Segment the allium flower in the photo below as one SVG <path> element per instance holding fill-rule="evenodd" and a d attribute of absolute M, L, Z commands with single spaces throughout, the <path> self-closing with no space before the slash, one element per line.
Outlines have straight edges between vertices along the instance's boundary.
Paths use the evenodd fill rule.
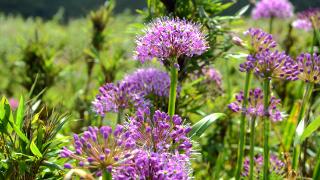
<path fill-rule="evenodd" d="M 276 155 L 272 154 L 270 156 L 270 165 L 269 170 L 271 174 L 275 174 L 281 176 L 283 176 L 285 173 L 285 163 L 279 159 Z M 254 158 L 254 174 L 256 177 L 260 177 L 262 173 L 263 163 L 263 157 L 262 155 L 258 155 L 258 156 Z M 242 174 L 242 176 L 249 176 L 250 166 L 250 160 L 248 156 L 247 158 L 245 158 Z"/>
<path fill-rule="evenodd" d="M 302 54 L 301 54 L 296 58 L 296 62 L 294 66 L 292 66 L 292 70 L 289 78 L 292 80 L 296 80 L 298 79 L 302 80 L 306 82 L 315 83 L 319 83 L 320 81 L 320 56 L 319 56 L 315 53 L 312 55 L 308 53 L 304 53 Z"/>
<path fill-rule="evenodd" d="M 69 150 L 65 146 L 59 155 L 63 158 L 68 158 L 75 163 L 67 163 L 63 166 L 68 169 L 74 168 L 78 168 L 87 169 L 94 173 L 97 176 L 101 176 L 102 171 L 108 171 L 114 173 L 120 169 L 130 171 L 128 164 L 134 155 L 135 141 L 131 137 L 130 131 L 124 132 L 124 128 L 122 126 L 118 125 L 113 132 L 111 127 L 103 126 L 99 129 L 96 127 L 89 127 L 87 132 L 86 130 L 81 136 L 74 134 L 74 150 Z"/>
<path fill-rule="evenodd" d="M 253 19 L 270 18 L 274 17 L 279 18 L 288 18 L 293 16 L 293 5 L 287 0 L 262 0 L 258 2 L 257 2 L 256 6 L 253 10 L 252 13 L 252 17 Z"/>
<path fill-rule="evenodd" d="M 272 35 L 267 33 L 260 29 L 254 28 L 249 28 L 244 34 L 248 36 L 250 36 L 251 40 L 250 41 L 251 50 L 253 51 L 252 53 L 254 54 L 261 51 L 267 51 L 273 49 L 277 46 L 277 44 L 273 39 Z"/>
<path fill-rule="evenodd" d="M 170 78 L 167 72 L 162 71 L 154 68 L 142 68 L 144 69 L 139 69 L 135 71 L 135 72 L 131 74 L 126 76 L 123 81 L 128 83 L 132 85 L 135 92 L 141 93 L 143 95 L 149 95 L 151 94 L 162 97 L 167 97 L 169 96 L 170 84 Z"/>
<path fill-rule="evenodd" d="M 93 102 L 94 110 L 99 114 L 103 116 L 105 115 L 105 112 L 117 112 L 120 110 L 128 108 L 134 108 L 143 107 L 149 103 L 144 99 L 142 95 L 137 93 L 135 87 L 135 86 L 130 83 L 124 83 L 121 82 L 116 84 L 110 83 L 109 83 L 99 88 L 100 94 L 99 93 L 96 97 L 96 98 Z"/>
<path fill-rule="evenodd" d="M 189 158 L 185 155 L 178 154 L 164 153 L 160 153 L 150 152 L 141 150 L 137 153 L 136 153 L 133 161 L 135 165 L 131 165 L 132 169 L 128 174 L 128 170 L 124 173 L 120 171 L 114 175 L 114 179 L 134 179 L 145 180 L 149 179 L 158 180 L 162 180 L 166 179 L 171 180 L 175 180 L 179 179 L 184 180 L 190 179 L 189 175 L 191 174 Z"/>
<path fill-rule="evenodd" d="M 200 30 L 200 25 L 190 22 L 183 20 L 177 18 L 173 19 L 166 17 L 162 18 L 159 18 L 153 21 L 148 27 L 145 31 L 144 35 L 137 38 L 137 45 L 135 53 L 135 58 L 141 61 L 142 63 L 148 60 L 155 58 L 162 60 L 173 58 L 177 58 L 182 55 L 186 56 L 191 57 L 195 55 L 200 55 L 206 51 L 208 47 L 204 34 Z"/>
<path fill-rule="evenodd" d="M 222 82 L 222 76 L 220 72 L 213 68 L 208 68 L 203 71 L 203 72 L 207 80 L 211 82 L 215 82 L 218 87 L 221 88 Z"/>
<path fill-rule="evenodd" d="M 261 89 L 257 88 L 256 88 L 249 91 L 248 104 L 247 109 L 244 109 L 243 111 L 245 111 L 247 115 L 251 116 L 252 117 L 262 117 L 266 115 L 264 111 L 263 98 L 263 93 Z M 283 119 L 283 118 L 279 109 L 277 109 L 277 106 L 281 103 L 280 99 L 276 99 L 275 97 L 271 97 L 268 112 L 271 120 L 275 122 L 280 121 Z M 234 112 L 240 112 L 242 111 L 242 107 L 242 103 L 244 99 L 244 95 L 242 91 L 236 95 L 236 101 L 228 105 L 229 109 L 230 109 Z"/>
<path fill-rule="evenodd" d="M 150 116 L 150 110 L 147 108 L 138 110 L 135 116 L 130 118 L 130 122 L 127 126 L 128 131 L 130 131 L 138 146 L 149 151 L 158 152 L 177 152 L 184 153 L 188 155 L 190 154 L 192 146 L 191 141 L 187 135 L 187 134 L 191 129 L 188 125 L 184 125 L 180 116 L 174 115 L 171 120 L 169 115 L 167 113 L 156 110 L 152 118 Z"/>
<path fill-rule="evenodd" d="M 287 55 L 283 52 L 273 51 L 275 52 L 267 51 L 263 51 L 258 53 L 254 56 L 249 57 L 248 60 L 249 61 L 253 63 L 255 63 L 254 69 L 253 69 L 256 75 L 263 78 L 288 78 L 288 74 L 292 73 L 291 72 L 291 69 L 294 63 L 294 62 L 291 57 Z"/>
<path fill-rule="evenodd" d="M 320 29 L 320 8 L 313 8 L 304 11 L 300 13 L 298 13 L 297 18 L 292 24 L 292 26 L 298 29 L 302 29 L 308 31 L 312 29 L 313 27 L 313 23 L 315 27 L 313 28 Z"/>

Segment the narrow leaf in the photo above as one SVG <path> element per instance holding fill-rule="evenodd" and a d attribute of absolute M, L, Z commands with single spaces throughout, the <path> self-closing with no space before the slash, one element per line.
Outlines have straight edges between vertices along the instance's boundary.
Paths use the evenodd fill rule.
<path fill-rule="evenodd" d="M 300 141 L 301 143 L 307 138 L 315 131 L 320 127 L 320 117 L 317 118 L 310 123 L 304 130 L 300 138 Z"/>
<path fill-rule="evenodd" d="M 296 129 L 296 133 L 294 141 L 294 145 L 300 144 L 301 142 L 300 140 L 302 135 L 304 131 L 305 124 L 305 120 L 303 118 L 298 125 Z"/>
<path fill-rule="evenodd" d="M 34 142 L 34 141 L 33 139 L 30 145 L 31 152 L 35 155 L 40 158 L 42 157 L 42 155 L 38 148 Z"/>
<path fill-rule="evenodd" d="M 237 12 L 236 12 L 235 16 L 241 16 L 245 13 L 247 13 L 245 12 L 249 9 L 250 5 L 247 5 L 243 7 Z"/>
<path fill-rule="evenodd" d="M 192 127 L 191 131 L 189 132 L 189 136 L 191 137 L 195 137 L 194 136 L 200 137 L 210 125 L 218 119 L 225 118 L 226 116 L 225 114 L 221 113 L 214 113 L 205 117 L 195 124 Z"/>
<path fill-rule="evenodd" d="M 25 108 L 24 105 L 24 100 L 23 96 L 21 96 L 19 101 L 19 105 L 17 110 L 16 119 L 16 125 L 20 130 L 21 128 L 23 123 L 24 109 Z"/>

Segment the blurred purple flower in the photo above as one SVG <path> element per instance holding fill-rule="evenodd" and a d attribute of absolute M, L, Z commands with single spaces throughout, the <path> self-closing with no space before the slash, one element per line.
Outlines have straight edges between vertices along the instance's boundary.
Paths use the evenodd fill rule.
<path fill-rule="evenodd" d="M 274 17 L 277 18 L 288 18 L 293 16 L 293 5 L 287 0 L 262 0 L 258 2 L 257 3 L 255 7 L 252 11 L 252 17 L 253 19 L 270 18 Z"/>
<path fill-rule="evenodd" d="M 191 152 L 192 146 L 191 141 L 187 134 L 191 129 L 189 125 L 183 125 L 183 121 L 178 115 L 174 115 L 171 120 L 169 115 L 166 113 L 158 110 L 154 112 L 153 117 L 150 117 L 150 110 L 147 108 L 138 110 L 135 116 L 130 118 L 130 122 L 127 126 L 128 131 L 130 131 L 138 146 L 149 151 L 158 152 L 170 152 L 177 153 L 175 152 L 183 153 L 189 155 Z"/>
<path fill-rule="evenodd" d="M 305 81 L 305 82 L 316 83 L 316 84 L 320 82 L 320 55 L 318 55 L 315 53 L 312 55 L 308 53 L 301 53 L 296 59 L 294 66 L 292 66 L 289 79 L 293 80 L 297 80 L 299 79 Z"/>
<path fill-rule="evenodd" d="M 133 108 L 137 109 L 139 107 L 143 107 L 149 104 L 149 102 L 144 99 L 142 95 L 142 94 L 137 93 L 134 85 L 128 82 L 120 82 L 116 84 L 110 83 L 106 84 L 99 89 L 100 93 L 96 97 L 96 99 L 92 102 L 94 110 L 99 114 L 103 116 L 104 116 L 106 112 L 117 112 L 121 110 L 129 108 Z"/>
<path fill-rule="evenodd" d="M 320 8 L 312 8 L 307 10 L 306 10 L 297 14 L 297 18 L 292 24 L 292 26 L 298 29 L 302 29 L 306 31 L 313 29 L 313 26 L 314 25 L 316 29 L 320 29 Z"/>
<path fill-rule="evenodd" d="M 221 89 L 222 87 L 222 76 L 220 72 L 213 68 L 207 68 L 203 70 L 203 72 L 205 76 L 207 81 L 212 82 L 214 82 L 218 87 L 219 88 Z"/>
<path fill-rule="evenodd" d="M 182 55 L 186 56 L 191 57 L 195 55 L 200 55 L 206 51 L 208 47 L 205 36 L 200 29 L 200 25 L 190 22 L 176 18 L 162 17 L 164 18 L 159 18 L 150 23 L 142 36 L 139 36 L 136 41 L 137 45 L 135 53 L 135 59 L 140 60 L 142 63 L 148 60 L 155 58 L 161 60 L 173 58 L 177 58 Z"/>
<path fill-rule="evenodd" d="M 248 116 L 255 117 L 262 117 L 266 115 L 264 111 L 263 98 L 263 93 L 261 89 L 260 88 L 256 88 L 249 91 L 248 104 L 247 108 L 243 110 L 244 111 L 245 111 Z M 280 99 L 276 99 L 275 97 L 271 97 L 269 106 L 268 115 L 269 115 L 271 120 L 275 122 L 280 121 L 283 119 L 280 110 L 276 107 L 281 103 Z M 242 108 L 242 103 L 244 99 L 244 95 L 242 91 L 236 95 L 236 101 L 228 105 L 229 109 L 230 109 L 234 112 L 242 112 Z"/>
<path fill-rule="evenodd" d="M 143 68 L 137 70 L 131 74 L 127 75 L 123 80 L 122 82 L 124 82 L 128 83 L 132 85 L 135 92 L 141 93 L 143 95 L 154 95 L 162 97 L 167 97 L 169 96 L 170 84 L 170 78 L 167 72 L 159 70 L 155 68 Z"/>
<path fill-rule="evenodd" d="M 285 174 L 285 163 L 279 159 L 276 155 L 272 154 L 270 156 L 270 165 L 269 169 L 270 173 L 282 176 Z M 254 177 L 261 177 L 262 170 L 263 166 L 263 156 L 261 155 L 257 155 L 254 159 Z M 246 176 L 245 177 L 249 176 L 250 166 L 250 160 L 248 156 L 247 158 L 245 158 L 242 174 L 242 176 Z"/>
<path fill-rule="evenodd" d="M 108 126 L 103 126 L 99 128 L 95 127 L 90 127 L 80 136 L 76 134 L 74 135 L 73 150 L 69 150 L 68 148 L 64 147 L 60 152 L 60 157 L 64 158 L 68 158 L 74 164 L 67 163 L 63 166 L 68 169 L 74 168 L 88 169 L 96 175 L 94 176 L 101 176 L 103 170 L 112 171 L 112 174 L 116 172 L 120 169 L 123 170 L 127 170 L 127 163 L 130 163 L 131 158 L 135 155 L 135 142 L 131 135 L 128 131 L 125 132 L 122 126 L 118 125 L 114 130 Z"/>
<path fill-rule="evenodd" d="M 19 104 L 19 102 L 14 98 L 9 98 L 9 100 L 8 101 L 10 106 L 12 110 L 16 110 L 18 108 Z"/>

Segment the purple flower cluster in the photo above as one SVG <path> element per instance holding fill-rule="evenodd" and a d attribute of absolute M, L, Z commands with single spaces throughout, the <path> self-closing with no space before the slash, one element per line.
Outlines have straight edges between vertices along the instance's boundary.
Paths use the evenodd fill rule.
<path fill-rule="evenodd" d="M 261 51 L 268 51 L 275 48 L 277 45 L 277 44 L 274 40 L 271 34 L 269 34 L 260 29 L 256 28 L 250 28 L 244 33 L 246 36 L 250 36 L 250 47 L 252 52 L 250 53 L 254 54 Z"/>
<path fill-rule="evenodd" d="M 100 93 L 96 97 L 96 98 L 92 103 L 95 111 L 99 114 L 103 116 L 104 116 L 106 112 L 117 112 L 120 110 L 124 109 L 133 108 L 137 109 L 138 107 L 142 107 L 148 104 L 148 102 L 144 100 L 141 94 L 137 93 L 134 86 L 130 83 L 125 83 L 120 82 L 115 84 L 111 83 L 108 83 L 103 86 L 99 89 Z"/>
<path fill-rule="evenodd" d="M 208 47 L 205 36 L 200 30 L 200 25 L 176 18 L 173 19 L 166 17 L 162 18 L 159 18 L 153 21 L 145 31 L 144 35 L 137 38 L 137 45 L 135 53 L 135 58 L 141 61 L 142 63 L 146 61 L 154 58 L 158 58 L 160 60 L 168 59 L 172 58 L 176 58 L 182 55 L 186 56 L 191 57 L 195 55 L 200 55 L 206 51 Z"/>
<path fill-rule="evenodd" d="M 293 5 L 287 0 L 262 0 L 258 2 L 252 12 L 252 17 L 253 19 L 270 18 L 274 17 L 277 18 L 288 18 L 293 16 Z"/>
<path fill-rule="evenodd" d="M 264 111 L 263 98 L 263 93 L 261 89 L 257 88 L 256 88 L 249 91 L 248 103 L 248 107 L 247 108 L 242 110 L 242 103 L 244 99 L 244 95 L 242 91 L 236 95 L 236 101 L 228 105 L 229 109 L 230 109 L 234 112 L 239 112 L 244 111 L 248 115 L 252 117 L 262 117 L 266 115 Z M 278 110 L 277 106 L 281 103 L 280 99 L 276 99 L 275 97 L 271 97 L 269 106 L 268 115 L 269 115 L 271 120 L 275 122 L 280 121 L 283 119 L 280 110 Z"/>
<path fill-rule="evenodd" d="M 315 84 L 320 82 L 320 56 L 315 53 L 312 55 L 308 53 L 302 53 L 304 54 L 300 54 L 296 59 L 295 63 L 292 67 L 291 73 L 289 78 L 291 79 L 289 80 L 298 80 L 298 79 L 302 80 L 306 82 L 315 83 Z"/>
<path fill-rule="evenodd" d="M 177 154 L 165 153 L 161 153 L 151 152 L 140 150 L 135 154 L 134 163 L 130 168 L 133 170 L 129 171 L 119 171 L 114 174 L 113 178 L 118 179 L 124 180 L 129 179 L 136 179 L 145 180 L 149 179 L 158 180 L 165 180 L 163 179 L 174 180 L 178 179 L 185 180 L 190 179 L 190 164 L 189 157 L 185 155 Z"/>
<path fill-rule="evenodd" d="M 275 174 L 280 176 L 284 175 L 285 171 L 285 163 L 279 159 L 276 155 L 272 154 L 270 156 L 270 165 L 269 169 L 270 173 Z M 263 164 L 263 157 L 262 155 L 258 155 L 258 156 L 254 158 L 254 173 L 255 177 L 260 177 L 262 172 Z M 245 158 L 242 174 L 242 176 L 246 176 L 245 177 L 249 176 L 250 166 L 250 160 L 248 156 L 247 158 Z"/>
<path fill-rule="evenodd" d="M 106 112 L 118 112 L 119 110 L 130 109 L 136 109 L 145 107 L 150 105 L 150 103 L 146 96 L 153 95 L 160 97 L 168 97 L 169 92 L 170 88 L 170 79 L 169 75 L 165 72 L 154 68 L 146 68 L 144 69 L 139 69 L 133 73 L 127 76 L 121 81 L 115 84 L 111 83 L 105 85 L 100 88 L 100 93 L 96 97 L 93 103 L 94 110 L 100 115 L 104 116 Z"/>
<path fill-rule="evenodd" d="M 96 127 L 90 127 L 80 136 L 76 134 L 74 135 L 73 150 L 70 150 L 65 147 L 63 149 L 60 153 L 60 157 L 64 158 L 68 158 L 75 161 L 76 166 L 72 166 L 69 162 L 64 165 L 65 168 L 69 169 L 77 167 L 77 168 L 90 169 L 97 176 L 101 176 L 103 169 L 110 172 L 117 171 L 117 169 L 121 169 L 126 168 L 126 164 L 130 163 L 131 159 L 134 155 L 135 142 L 131 135 L 128 131 L 125 132 L 123 127 L 119 124 L 114 131 L 108 126 L 103 126 L 99 129 Z"/>
<path fill-rule="evenodd" d="M 314 28 L 319 29 L 320 29 L 320 8 L 313 8 L 304 11 L 300 13 L 298 13 L 297 18 L 292 24 L 293 26 L 294 27 L 298 29 L 302 29 L 306 31 L 313 29 L 313 24 L 312 26 L 313 23 L 315 27 Z"/>
<path fill-rule="evenodd" d="M 213 68 L 208 68 L 204 70 L 203 71 L 203 72 L 205 76 L 207 81 L 212 82 L 214 82 L 220 89 L 222 85 L 222 76 L 220 72 Z"/>
<path fill-rule="evenodd" d="M 167 72 L 162 71 L 154 68 L 143 68 L 137 70 L 131 74 L 126 76 L 123 80 L 123 82 L 125 82 L 129 83 L 133 85 L 136 92 L 140 92 L 144 95 L 148 95 L 152 94 L 161 97 L 167 97 L 169 96 L 170 84 L 170 78 Z"/>
<path fill-rule="evenodd" d="M 134 117 L 131 117 L 128 126 L 128 131 L 130 131 L 138 146 L 149 151 L 160 152 L 172 152 L 176 153 L 178 152 L 183 153 L 189 155 L 191 151 L 192 147 L 191 140 L 187 137 L 187 133 L 191 130 L 190 126 L 184 124 L 180 116 L 174 115 L 171 120 L 169 115 L 167 113 L 159 111 L 155 111 L 152 118 L 150 116 L 150 112 L 148 108 L 143 109 L 139 109 Z"/>

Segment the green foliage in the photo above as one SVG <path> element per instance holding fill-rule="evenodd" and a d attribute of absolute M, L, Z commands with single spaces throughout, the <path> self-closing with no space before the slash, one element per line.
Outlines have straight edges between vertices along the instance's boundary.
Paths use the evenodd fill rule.
<path fill-rule="evenodd" d="M 213 124 L 216 120 L 225 118 L 226 116 L 225 114 L 221 113 L 214 113 L 205 117 L 193 125 L 191 131 L 189 132 L 189 136 L 193 138 L 198 137 L 200 137 L 206 130 L 209 126 Z"/>

